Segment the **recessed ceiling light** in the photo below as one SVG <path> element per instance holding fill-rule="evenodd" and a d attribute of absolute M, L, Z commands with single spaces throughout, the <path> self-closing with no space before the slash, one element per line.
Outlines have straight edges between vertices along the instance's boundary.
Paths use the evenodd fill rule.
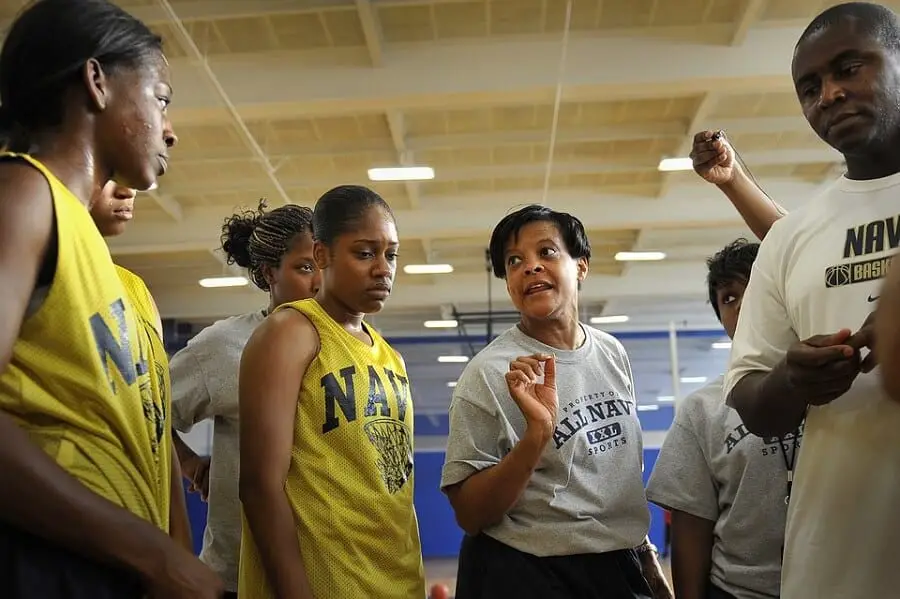
<path fill-rule="evenodd" d="M 715 349 L 731 349 L 732 345 L 732 342 L 728 341 L 726 342 L 716 342 L 712 344 L 712 348 Z"/>
<path fill-rule="evenodd" d="M 696 377 L 681 377 L 679 382 L 686 384 L 701 384 L 707 382 L 707 377 L 698 376 Z"/>
<path fill-rule="evenodd" d="M 604 316 L 590 317 L 590 324 L 608 324 L 623 323 L 629 321 L 629 317 L 626 315 L 612 315 L 608 316 Z"/>
<path fill-rule="evenodd" d="M 674 402 L 674 396 L 658 396 L 656 401 L 663 402 Z"/>
<path fill-rule="evenodd" d="M 424 322 L 424 326 L 427 328 L 456 328 L 458 324 L 457 320 L 429 320 Z"/>
<path fill-rule="evenodd" d="M 663 172 L 680 171 L 687 171 L 693 169 L 693 160 L 689 157 L 684 157 L 682 158 L 665 158 L 661 160 L 658 166 L 658 170 Z"/>
<path fill-rule="evenodd" d="M 449 356 L 438 356 L 438 362 L 443 363 L 463 363 L 468 362 L 469 358 L 463 355 L 453 355 Z"/>
<path fill-rule="evenodd" d="M 450 381 L 448 382 L 447 383 L 447 387 L 452 388 L 456 387 L 457 385 L 457 381 Z"/>
<path fill-rule="evenodd" d="M 445 274 L 452 273 L 454 270 L 453 266 L 449 264 L 412 264 L 404 266 L 403 270 L 407 274 Z"/>
<path fill-rule="evenodd" d="M 665 259 L 667 255 L 663 252 L 653 251 L 623 251 L 615 254 L 615 260 L 620 261 L 657 261 Z"/>
<path fill-rule="evenodd" d="M 199 285 L 206 288 L 213 288 L 236 287 L 246 286 L 249 282 L 247 278 L 242 276 L 224 276 L 220 277 L 215 277 L 200 279 L 199 281 Z"/>
<path fill-rule="evenodd" d="M 410 166 L 406 167 L 372 168 L 368 170 L 368 176 L 371 181 L 405 181 L 432 180 L 436 176 L 433 168 L 425 166 Z"/>
<path fill-rule="evenodd" d="M 655 411 L 659 410 L 659 406 L 655 405 L 638 405 L 637 408 L 638 411 Z"/>

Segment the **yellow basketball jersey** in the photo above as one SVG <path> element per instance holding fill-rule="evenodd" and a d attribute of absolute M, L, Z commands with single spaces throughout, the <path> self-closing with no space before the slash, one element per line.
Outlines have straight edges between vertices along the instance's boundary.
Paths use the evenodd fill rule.
<path fill-rule="evenodd" d="M 0 375 L 0 410 L 14 418 L 36 443 L 62 467 L 96 493 L 164 529 L 169 515 L 161 512 L 156 488 L 158 456 L 154 453 L 144 413 L 142 391 L 150 383 L 149 348 L 135 312 L 118 277 L 107 248 L 86 207 L 41 163 L 26 155 L 3 154 L 9 159 L 24 160 L 40 171 L 48 181 L 53 199 L 58 254 L 54 278 L 39 308 L 24 320 L 8 366 Z"/>
<path fill-rule="evenodd" d="M 165 531 L 169 530 L 169 517 L 171 500 L 172 434 L 169 422 L 171 395 L 168 360 L 163 341 L 160 316 L 148 288 L 141 278 L 118 264 L 116 268 L 128 298 L 136 313 L 148 350 L 147 360 L 150 370 L 149 382 L 141 388 L 142 405 L 155 462 L 156 479 L 155 486 L 160 513 L 165 518 Z"/>
<path fill-rule="evenodd" d="M 418 528 L 413 502 L 413 406 L 404 361 L 377 332 L 367 327 L 373 341 L 372 347 L 349 334 L 313 300 L 305 300 L 284 305 L 280 309 L 294 309 L 306 315 L 318 331 L 321 349 L 303 377 L 294 429 L 294 444 L 285 490 L 293 509 L 302 556 L 315 597 L 333 599 L 424 599 L 426 592 Z M 243 529 L 238 596 L 242 599 L 269 599 L 273 597 L 255 545 L 245 521 Z"/>

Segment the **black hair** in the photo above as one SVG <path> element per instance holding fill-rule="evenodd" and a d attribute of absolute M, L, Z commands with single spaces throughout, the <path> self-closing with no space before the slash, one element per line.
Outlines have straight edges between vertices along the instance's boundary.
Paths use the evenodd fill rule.
<path fill-rule="evenodd" d="M 505 258 L 506 246 L 510 240 L 515 238 L 523 227 L 532 222 L 551 222 L 556 226 L 564 242 L 567 252 L 575 259 L 585 258 L 589 263 L 591 256 L 591 246 L 581 221 L 570 214 L 556 211 L 542 205 L 532 204 L 508 214 L 496 225 L 492 233 L 489 245 L 489 254 L 493 273 L 497 278 L 506 279 L 506 262 Z"/>
<path fill-rule="evenodd" d="M 830 7 L 814 18 L 801 35 L 797 45 L 812 36 L 847 19 L 853 20 L 859 27 L 860 32 L 868 34 L 877 38 L 888 48 L 895 50 L 900 49 L 900 22 L 895 12 L 889 8 L 878 4 L 863 2 L 849 2 Z"/>
<path fill-rule="evenodd" d="M 248 270 L 255 285 L 266 292 L 270 289 L 264 274 L 264 267 L 277 268 L 283 257 L 291 248 L 297 236 L 306 233 L 312 233 L 312 210 L 306 207 L 289 204 L 267 212 L 265 199 L 261 199 L 257 209 L 238 212 L 227 219 L 222 227 L 221 242 L 222 249 L 226 255 L 228 264 L 236 264 Z"/>
<path fill-rule="evenodd" d="M 136 67 L 153 54 L 162 52 L 162 40 L 142 22 L 108 0 L 41 0 L 32 4 L 18 15 L 7 34 L 0 52 L 0 131 L 3 145 L 15 150 L 24 149 L 15 146 L 27 144 L 28 133 L 61 124 L 68 90 L 82 75 L 82 69 L 88 60 L 94 59 L 109 73 L 120 67 Z"/>
<path fill-rule="evenodd" d="M 367 187 L 355 185 L 344 185 L 333 188 L 321 196 L 316 203 L 313 213 L 313 232 L 315 239 L 329 246 L 341 235 L 352 230 L 361 220 L 369 208 L 378 207 L 383 210 L 393 219 L 393 212 L 385 200 L 378 194 Z"/>
<path fill-rule="evenodd" d="M 726 246 L 707 260 L 708 272 L 707 280 L 709 299 L 717 318 L 721 320 L 720 310 L 718 306 L 717 295 L 718 290 L 731 283 L 742 283 L 746 284 L 749 280 L 753 264 L 756 259 L 760 245 L 759 243 L 752 243 L 744 238 L 739 238 Z"/>

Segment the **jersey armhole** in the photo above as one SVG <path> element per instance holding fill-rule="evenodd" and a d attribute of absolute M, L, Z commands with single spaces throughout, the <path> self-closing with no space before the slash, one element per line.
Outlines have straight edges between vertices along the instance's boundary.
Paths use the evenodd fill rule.
<path fill-rule="evenodd" d="M 44 303 L 50 292 L 54 281 L 59 259 L 58 224 L 55 201 L 52 187 L 45 174 L 28 161 L 18 156 L 0 155 L 0 163 L 14 161 L 26 165 L 40 173 L 48 186 L 50 193 L 52 220 L 51 233 L 34 288 L 33 288 L 25 314 L 26 319 L 34 315 Z"/>

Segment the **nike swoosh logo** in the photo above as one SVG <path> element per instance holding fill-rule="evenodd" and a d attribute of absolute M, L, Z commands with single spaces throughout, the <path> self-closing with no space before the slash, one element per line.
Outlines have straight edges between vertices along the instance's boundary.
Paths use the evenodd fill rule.
<path fill-rule="evenodd" d="M 878 300 L 880 296 L 874 296 L 874 297 L 870 295 L 869 297 L 868 295 L 868 302 L 870 303 L 874 302 Z"/>

